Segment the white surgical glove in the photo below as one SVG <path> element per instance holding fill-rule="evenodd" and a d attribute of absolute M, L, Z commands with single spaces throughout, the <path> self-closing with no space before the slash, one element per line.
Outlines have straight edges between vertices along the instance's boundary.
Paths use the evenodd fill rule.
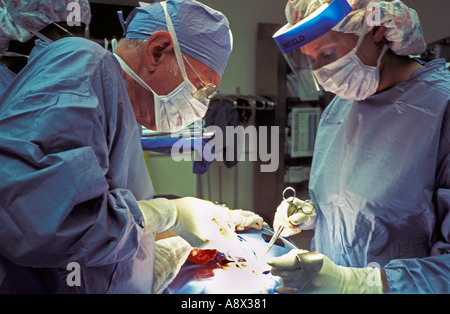
<path fill-rule="evenodd" d="M 231 218 L 230 223 L 234 225 L 236 230 L 238 231 L 242 231 L 248 228 L 252 228 L 257 230 L 261 230 L 263 225 L 263 218 L 253 212 L 239 209 L 235 209 L 237 210 L 230 210 L 230 212 Z"/>
<path fill-rule="evenodd" d="M 259 216 L 250 211 L 238 210 L 230 210 L 225 207 L 218 206 L 209 201 L 199 199 L 191 197 L 178 198 L 180 199 L 169 200 L 161 198 L 137 202 L 143 214 L 145 222 L 145 233 L 157 233 L 170 229 L 188 242 L 194 247 L 209 247 L 213 248 L 230 247 L 230 242 L 226 246 L 227 234 L 235 233 L 235 230 L 243 230 L 247 228 L 262 229 L 263 219 Z"/>
<path fill-rule="evenodd" d="M 247 211 L 237 210 L 230 210 L 224 207 L 218 206 L 209 201 L 199 199 L 191 197 L 185 197 L 183 198 L 171 200 L 175 205 L 178 210 L 178 218 L 172 229 L 176 233 L 187 241 L 194 247 L 213 248 L 220 249 L 229 247 L 230 235 L 235 233 L 236 228 L 243 229 L 250 227 L 262 229 L 262 218 L 255 214 Z"/>
<path fill-rule="evenodd" d="M 274 220 L 274 230 L 277 230 L 281 226 L 285 227 L 280 236 L 289 237 L 299 233 L 302 230 L 309 230 L 314 229 L 317 215 L 317 212 L 312 202 L 310 201 L 303 201 L 297 198 L 293 198 L 293 204 L 298 207 L 302 205 L 302 210 L 292 216 L 288 217 L 287 212 L 289 205 L 292 200 L 292 196 L 286 200 L 283 200 L 277 208 Z"/>
<path fill-rule="evenodd" d="M 157 233 L 165 231 L 171 228 L 175 223 L 177 219 L 178 213 L 176 206 L 172 202 L 167 199 L 163 198 L 155 198 L 155 199 L 139 201 L 138 202 L 139 207 L 143 215 L 145 223 L 144 234 Z"/>
<path fill-rule="evenodd" d="M 280 257 L 273 258 L 266 262 L 272 267 L 271 271 L 272 275 L 281 277 L 281 282 L 282 286 L 277 288 L 277 291 L 281 293 L 326 293 L 349 294 L 358 294 L 369 293 L 378 294 L 382 293 L 382 282 L 380 268 L 358 268 L 337 266 L 326 256 L 318 252 L 310 252 L 302 250 L 291 250 L 290 252 Z"/>

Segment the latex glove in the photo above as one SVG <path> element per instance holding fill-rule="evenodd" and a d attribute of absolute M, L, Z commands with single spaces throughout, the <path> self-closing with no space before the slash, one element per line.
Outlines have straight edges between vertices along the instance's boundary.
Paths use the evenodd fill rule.
<path fill-rule="evenodd" d="M 174 225 L 176 221 L 178 216 L 178 212 L 176 206 L 172 202 L 167 199 L 163 198 L 157 198 L 149 200 L 139 201 L 138 200 L 138 204 L 143 216 L 145 223 L 144 234 L 157 233 L 165 231 L 169 229 Z"/>
<path fill-rule="evenodd" d="M 236 228 L 240 228 L 253 227 L 257 226 L 256 222 L 262 226 L 262 218 L 250 212 L 239 210 L 230 210 L 227 208 L 215 205 L 212 202 L 190 197 L 171 200 L 175 205 L 178 211 L 178 218 L 172 229 L 176 233 L 186 240 L 194 247 L 211 248 L 227 250 L 234 245 L 230 243 L 228 235 L 235 233 Z"/>
<path fill-rule="evenodd" d="M 272 258 L 266 262 L 272 267 L 271 272 L 274 276 L 280 276 L 282 287 L 277 287 L 277 291 L 281 293 L 334 293 L 343 294 L 382 293 L 382 282 L 380 268 L 357 268 L 337 266 L 326 256 L 318 252 L 311 252 L 300 250 L 291 250 L 290 252 L 280 257 Z"/>
<path fill-rule="evenodd" d="M 263 225 L 263 218 L 253 212 L 239 209 L 235 209 L 237 210 L 230 210 L 231 219 L 230 223 L 232 223 L 237 231 L 241 231 L 246 229 L 248 228 L 252 228 L 257 230 L 261 230 Z"/>
<path fill-rule="evenodd" d="M 294 197 L 293 204 L 299 206 L 303 204 L 302 209 L 305 213 L 299 212 L 289 217 L 287 215 L 287 210 L 289 206 L 289 202 L 292 200 L 292 196 L 286 200 L 283 200 L 277 208 L 274 220 L 274 230 L 277 230 L 279 226 L 283 226 L 284 230 L 282 231 L 281 236 L 288 237 L 297 234 L 303 230 L 309 230 L 314 229 L 317 215 L 317 212 L 312 202 L 307 200 L 304 204 L 302 200 Z"/>

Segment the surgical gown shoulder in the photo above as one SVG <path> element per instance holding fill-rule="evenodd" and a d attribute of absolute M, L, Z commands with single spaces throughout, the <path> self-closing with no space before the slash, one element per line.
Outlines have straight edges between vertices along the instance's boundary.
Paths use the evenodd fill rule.
<path fill-rule="evenodd" d="M 84 38 L 78 37 L 67 37 L 69 38 L 64 38 L 53 43 L 45 46 L 41 49 L 42 54 L 39 53 L 36 57 L 41 58 L 45 55 L 46 58 L 50 59 L 54 57 L 62 57 L 70 59 L 71 62 L 76 63 L 79 61 L 85 61 L 85 59 L 76 59 L 79 58 L 86 57 L 92 60 L 94 63 L 108 56 L 112 57 L 111 53 L 98 44 L 93 41 Z"/>
<path fill-rule="evenodd" d="M 57 92 L 69 89 L 73 91 L 85 92 L 92 87 L 86 79 L 93 76 L 97 72 L 106 71 L 115 71 L 121 75 L 120 66 L 112 54 L 93 41 L 82 38 L 72 37 L 59 40 L 40 50 L 27 65 L 23 74 L 25 76 L 31 77 L 37 74 L 42 78 L 34 90 L 41 92 L 45 89 Z M 33 92 L 33 88 L 27 88 L 28 95 Z M 22 76 L 21 82 L 26 85 L 26 81 Z"/>
<path fill-rule="evenodd" d="M 102 60 L 105 59 L 115 60 L 111 53 L 93 41 L 84 38 L 74 37 L 69 37 L 57 41 L 41 49 L 36 58 L 46 62 L 53 60 L 56 61 L 56 58 L 63 58 L 67 67 L 78 65 L 82 65 L 84 67 L 78 70 L 83 70 L 87 73 L 94 70 L 88 66 L 93 65 Z M 41 63 L 41 67 L 46 65 Z"/>
<path fill-rule="evenodd" d="M 21 110 L 19 103 L 25 104 L 24 99 L 29 99 L 33 97 L 37 97 L 42 100 L 62 94 L 79 96 L 98 100 L 101 105 L 105 89 L 109 90 L 118 88 L 123 91 L 126 87 L 123 78 L 123 74 L 117 61 L 113 55 L 95 42 L 82 38 L 72 37 L 59 40 L 47 46 L 36 53 L 27 65 L 21 72 L 17 80 L 13 82 L 4 96 L 3 103 L 4 108 L 14 104 L 14 111 Z M 54 101 L 39 101 L 39 106 L 48 107 Z M 85 106 L 81 102 L 78 106 Z"/>
<path fill-rule="evenodd" d="M 356 102 L 336 96 L 325 110 L 322 116 L 321 124 L 330 124 L 343 123 L 348 117 L 349 110 L 355 105 L 359 106 L 359 111 L 366 109 L 375 108 L 382 110 L 393 105 L 395 109 L 400 111 L 412 108 L 426 112 L 432 112 L 439 114 L 446 110 L 449 105 L 450 93 L 450 72 L 445 68 L 446 64 L 444 59 L 438 59 L 426 63 L 418 69 L 407 79 L 401 83 L 391 88 L 376 94 L 363 101 Z"/>
<path fill-rule="evenodd" d="M 418 104 L 424 108 L 432 108 L 436 107 L 436 101 L 448 99 L 450 92 L 450 73 L 445 67 L 446 64 L 444 59 L 438 59 L 426 63 L 418 69 L 407 79 L 401 83 L 368 99 L 370 104 L 384 98 L 386 100 L 393 102 L 400 101 Z M 433 99 L 433 101 L 425 101 L 428 100 Z"/>

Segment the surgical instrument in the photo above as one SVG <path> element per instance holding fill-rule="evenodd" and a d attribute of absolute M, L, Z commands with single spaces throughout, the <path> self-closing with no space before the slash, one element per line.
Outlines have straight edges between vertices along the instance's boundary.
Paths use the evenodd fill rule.
<path fill-rule="evenodd" d="M 282 193 L 283 201 L 286 201 L 288 204 L 287 213 L 287 217 L 289 217 L 299 212 L 305 213 L 307 215 L 309 213 L 306 213 L 302 210 L 303 205 L 310 201 L 302 201 L 300 205 L 298 206 L 294 204 L 295 196 L 296 198 L 296 193 L 295 189 L 291 187 L 287 187 Z M 280 236 L 283 230 L 284 230 L 284 226 L 279 226 L 277 230 L 276 230 L 269 243 L 265 253 L 263 257 L 268 253 L 273 246 L 276 241 Z M 286 198 L 285 195 L 287 191 L 293 191 L 293 196 Z"/>

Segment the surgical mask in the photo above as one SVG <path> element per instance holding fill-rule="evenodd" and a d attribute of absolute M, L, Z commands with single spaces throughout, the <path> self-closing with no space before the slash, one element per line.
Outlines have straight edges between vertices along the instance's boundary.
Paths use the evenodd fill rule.
<path fill-rule="evenodd" d="M 165 2 L 161 2 L 165 12 L 168 29 L 173 41 L 175 54 L 179 68 L 183 77 L 183 82 L 171 92 L 166 95 L 159 95 L 152 90 L 117 54 L 114 54 L 120 63 L 123 70 L 139 84 L 154 95 L 155 121 L 157 131 L 166 132 L 175 132 L 184 128 L 203 117 L 208 109 L 209 99 L 196 99 L 193 95 L 197 90 L 187 76 L 181 52 L 171 20 L 167 10 Z"/>
<path fill-rule="evenodd" d="M 326 90 L 335 94 L 344 99 L 357 100 L 363 100 L 375 94 L 379 84 L 379 67 L 382 59 L 388 48 L 387 44 L 384 46 L 380 55 L 377 61 L 377 67 L 365 65 L 357 55 L 357 52 L 365 36 L 363 31 L 355 48 L 341 58 L 314 71 L 314 75 L 321 86 Z"/>

